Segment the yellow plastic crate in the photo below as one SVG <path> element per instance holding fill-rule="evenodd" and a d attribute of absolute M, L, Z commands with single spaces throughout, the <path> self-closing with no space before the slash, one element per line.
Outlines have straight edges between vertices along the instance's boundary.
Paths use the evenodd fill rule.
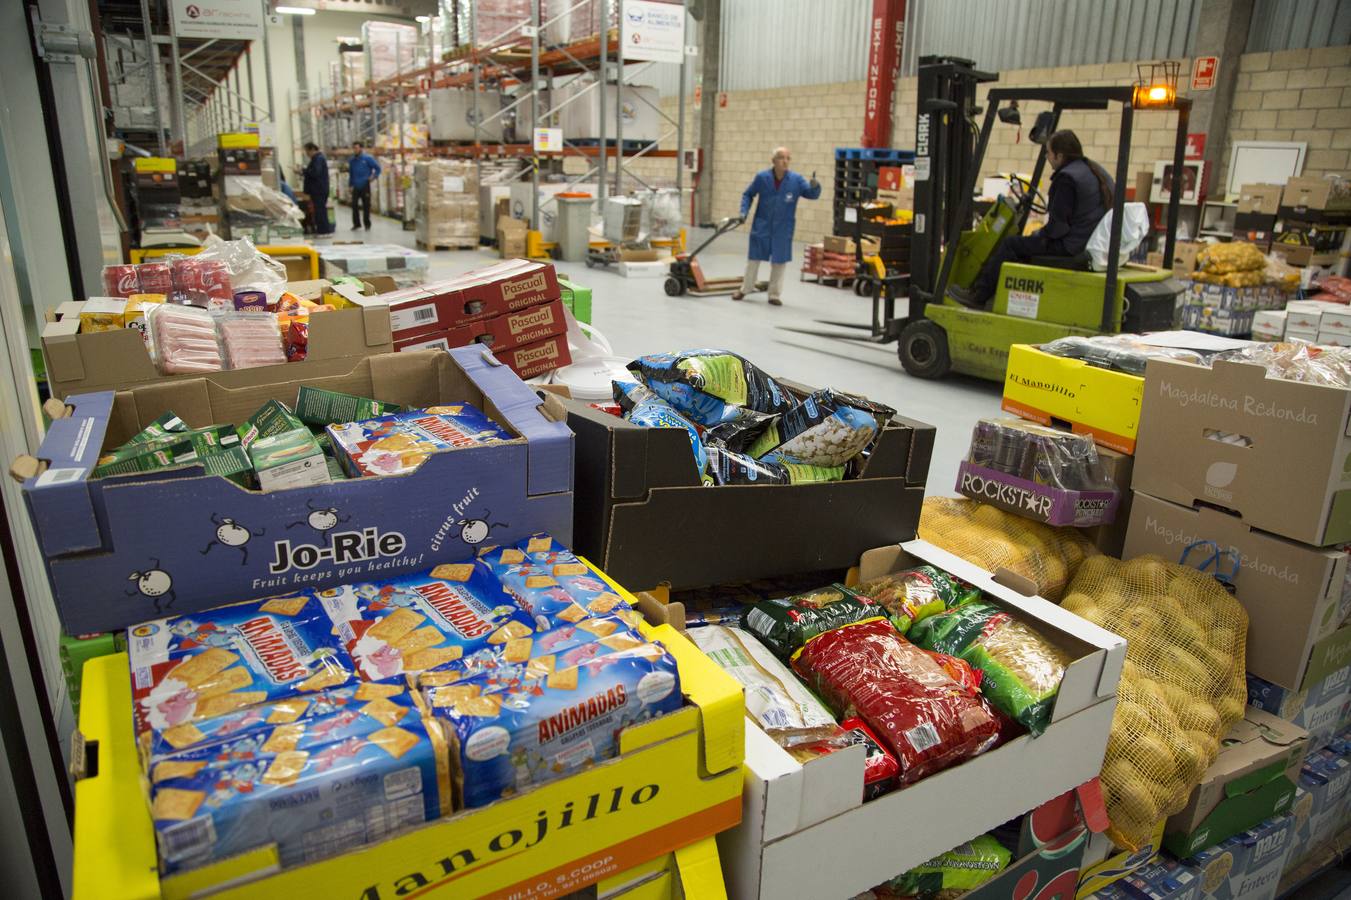
<path fill-rule="evenodd" d="M 349 897 L 370 900 L 431 894 L 445 888 L 458 897 L 545 898 L 566 894 L 672 853 L 683 854 L 682 883 L 708 889 L 688 896 L 722 896 L 716 853 L 701 841 L 740 822 L 744 741 L 744 699 L 740 686 L 670 625 L 642 626 L 647 638 L 661 641 L 677 660 L 687 705 L 674 713 L 627 729 L 621 736 L 620 756 L 580 773 L 479 809 L 463 811 L 367 848 L 313 864 L 280 870 L 274 845 L 162 880 L 158 875 L 155 839 L 133 737 L 130 676 L 125 652 L 90 661 L 85 667 L 80 729 L 96 768 L 76 781 L 73 897 L 124 900 L 135 898 L 183 898 L 211 891 L 214 898 Z M 654 884 L 636 897 L 664 896 Z M 597 571 L 617 591 L 636 604 L 631 595 Z"/>
<path fill-rule="evenodd" d="M 218 148 L 223 149 L 244 149 L 260 147 L 260 135 L 255 132 L 230 132 L 217 134 Z"/>
<path fill-rule="evenodd" d="M 1092 366 L 1082 360 L 1053 356 L 1025 343 L 1010 346 L 1001 409 L 1042 424 L 1068 425 L 1076 433 L 1090 435 L 1098 445 L 1127 454 L 1134 454 L 1144 387 L 1143 377 Z"/>

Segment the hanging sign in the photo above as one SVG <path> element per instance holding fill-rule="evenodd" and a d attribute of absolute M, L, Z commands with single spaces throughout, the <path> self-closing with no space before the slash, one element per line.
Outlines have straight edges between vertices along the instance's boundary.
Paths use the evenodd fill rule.
<path fill-rule="evenodd" d="M 169 0 L 176 35 L 180 37 L 243 40 L 262 40 L 264 27 L 263 6 L 262 0 Z"/>
<path fill-rule="evenodd" d="M 681 63 L 685 54 L 685 12 L 682 5 L 644 0 L 622 0 L 624 45 L 622 52 L 624 58 L 630 60 Z"/>

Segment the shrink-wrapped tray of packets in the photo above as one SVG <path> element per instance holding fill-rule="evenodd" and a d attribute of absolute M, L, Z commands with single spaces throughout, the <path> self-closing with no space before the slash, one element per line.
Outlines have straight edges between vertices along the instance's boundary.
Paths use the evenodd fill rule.
<path fill-rule="evenodd" d="M 482 806 L 617 755 L 622 729 L 675 710 L 683 703 L 676 663 L 662 645 L 643 638 L 629 604 L 564 547 L 541 534 L 513 546 L 484 548 L 475 559 L 400 577 L 260 600 L 143 624 L 128 630 L 135 724 L 163 874 L 180 872 L 274 843 L 284 868 L 330 857 L 462 809 Z"/>

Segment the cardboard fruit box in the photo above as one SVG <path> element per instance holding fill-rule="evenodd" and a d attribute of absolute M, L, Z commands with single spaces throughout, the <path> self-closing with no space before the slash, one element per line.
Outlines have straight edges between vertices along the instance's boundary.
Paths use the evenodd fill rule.
<path fill-rule="evenodd" d="M 1224 737 L 1219 754 L 1192 792 L 1186 807 L 1169 818 L 1165 830 L 1165 847 L 1171 853 L 1182 859 L 1291 809 L 1299 775 L 1309 748 L 1309 732 L 1251 705 L 1245 711 L 1245 718 L 1236 723 Z"/>
<path fill-rule="evenodd" d="M 1351 663 L 1351 627 L 1341 627 L 1341 601 L 1348 556 L 1336 548 L 1316 548 L 1260 531 L 1234 516 L 1208 507 L 1192 508 L 1137 491 L 1134 496 L 1123 558 L 1152 554 L 1215 574 L 1233 585 L 1235 596 L 1249 616 L 1246 671 L 1265 680 L 1293 690 L 1301 690 Z M 1136 481 L 1139 485 L 1139 460 L 1137 456 Z"/>
<path fill-rule="evenodd" d="M 58 320 L 44 325 L 41 340 L 51 394 L 62 399 L 72 394 L 121 389 L 143 384 L 180 382 L 197 377 L 192 375 L 164 375 L 155 367 L 140 331 L 132 327 L 85 334 L 79 332 L 79 303 L 72 303 Z M 210 375 L 221 386 L 242 389 L 275 381 L 323 377 L 350 370 L 361 358 L 393 351 L 389 309 L 384 303 L 353 293 L 345 296 L 352 307 L 314 315 L 309 322 L 309 339 L 306 359 L 281 365 L 224 371 Z"/>
<path fill-rule="evenodd" d="M 332 375 L 235 387 L 212 378 L 197 378 L 68 398 L 68 415 L 53 422 L 38 455 L 47 468 L 24 481 L 23 493 L 46 564 L 60 620 L 68 633 L 112 630 L 164 614 L 182 614 L 252 598 L 414 570 L 469 557 L 480 542 L 503 543 L 546 529 L 568 542 L 572 523 L 572 436 L 562 421 L 551 419 L 532 390 L 480 346 L 444 352 L 394 353 L 371 357 Z M 301 384 L 415 408 L 458 402 L 472 403 L 517 437 L 513 440 L 436 452 L 412 472 L 258 493 L 192 465 L 150 473 L 90 479 L 102 448 L 119 445 L 170 409 L 191 426 L 242 422 L 270 398 L 294 405 Z M 240 528 L 249 532 L 243 542 L 234 539 Z M 284 376 L 292 366 L 272 367 Z"/>
<path fill-rule="evenodd" d="M 856 746 L 804 763 L 797 762 L 752 721 L 747 725 L 742 824 L 719 837 L 730 896 L 739 900 L 765 900 L 788 897 L 848 897 L 880 883 L 1095 778 L 1099 774 L 1116 703 L 1116 692 L 1127 648 L 1124 640 L 1037 596 L 1031 583 L 1005 571 L 994 575 L 920 540 L 869 550 L 859 559 L 858 581 L 927 562 L 974 585 L 1073 656 L 1062 680 L 1048 729 L 1039 737 L 1025 736 L 871 801 L 863 802 L 863 747 Z"/>
<path fill-rule="evenodd" d="M 1260 365 L 1218 360 L 1208 367 L 1170 360 L 1152 359 L 1147 363 L 1133 483 L 1137 491 L 1188 506 L 1201 502 L 1235 511 L 1249 526 L 1320 547 L 1351 540 L 1351 389 L 1271 378 Z"/>
<path fill-rule="evenodd" d="M 229 898 L 346 897 L 374 900 L 436 895 L 484 898 L 550 898 L 565 895 L 691 845 L 736 824 L 740 816 L 744 715 L 741 687 L 670 626 L 642 626 L 645 635 L 664 644 L 677 661 L 686 705 L 673 713 L 627 729 L 621 735 L 619 756 L 575 775 L 535 787 L 516 796 L 421 825 L 382 842 L 329 859 L 279 871 L 276 845 L 266 845 L 231 859 L 162 879 L 157 874 L 155 837 L 132 730 L 130 677 L 126 654 L 104 657 L 87 664 L 78 746 L 98 748 L 76 760 L 73 895 L 78 900 L 129 900 L 133 898 L 183 898 L 200 894 Z M 706 845 L 693 855 L 693 863 L 711 864 Z"/>
<path fill-rule="evenodd" d="M 882 431 L 858 478 L 820 484 L 703 486 L 692 460 L 688 435 L 681 429 L 640 427 L 573 399 L 558 400 L 577 439 L 575 547 L 623 582 L 643 591 L 664 584 L 681 589 L 852 566 L 864 549 L 915 536 L 934 439 L 934 427 L 896 415 Z M 802 398 L 812 389 L 779 381 Z"/>

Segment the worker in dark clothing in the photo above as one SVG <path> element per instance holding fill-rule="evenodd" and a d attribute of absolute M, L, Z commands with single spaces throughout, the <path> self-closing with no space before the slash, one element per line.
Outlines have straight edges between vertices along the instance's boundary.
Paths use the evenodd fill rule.
<path fill-rule="evenodd" d="M 348 163 L 353 222 L 352 227 L 354 231 L 361 228 L 364 220 L 364 226 L 368 231 L 371 227 L 371 182 L 380 176 L 382 170 L 378 162 L 371 156 L 365 152 L 362 142 L 353 142 L 354 152 Z"/>
<path fill-rule="evenodd" d="M 962 305 L 978 309 L 987 308 L 996 292 L 1001 267 L 1006 261 L 1027 262 L 1033 257 L 1046 256 L 1074 257 L 1083 252 L 1096 226 L 1113 206 L 1114 182 L 1100 165 L 1084 157 L 1080 141 L 1072 131 L 1064 130 L 1051 134 L 1047 146 L 1047 158 L 1053 170 L 1048 193 L 1046 225 L 1030 235 L 1008 237 L 992 252 L 968 290 L 950 284 L 947 294 Z"/>
<path fill-rule="evenodd" d="M 314 233 L 320 235 L 333 234 L 334 228 L 328 219 L 327 204 L 330 189 L 328 163 L 317 144 L 308 141 L 303 147 L 309 160 L 303 172 L 302 183 L 302 190 L 310 199 L 312 206 L 312 220 Z"/>

